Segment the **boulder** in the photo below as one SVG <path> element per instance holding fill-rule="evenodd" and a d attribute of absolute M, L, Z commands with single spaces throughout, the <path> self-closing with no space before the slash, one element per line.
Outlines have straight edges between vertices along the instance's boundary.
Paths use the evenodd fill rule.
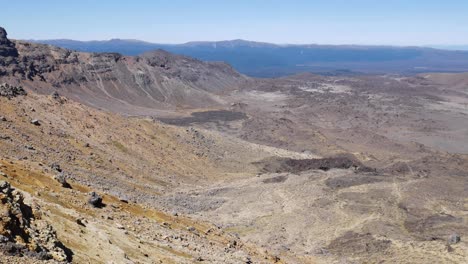
<path fill-rule="evenodd" d="M 56 170 L 54 171 L 62 172 L 62 170 L 59 164 L 54 162 L 55 163 L 53 163 L 50 165 L 51 169 Z"/>
<path fill-rule="evenodd" d="M 55 100 L 59 100 L 60 98 L 60 94 L 56 91 L 54 91 L 51 96 L 53 96 L 51 97 Z"/>
<path fill-rule="evenodd" d="M 95 192 L 91 192 L 90 194 L 90 198 L 88 199 L 88 203 L 92 205 L 94 207 L 99 208 L 103 207 L 102 198 L 102 197 Z"/>
<path fill-rule="evenodd" d="M 60 183 L 62 187 L 67 188 L 71 188 L 71 186 L 67 181 L 65 173 L 61 172 L 57 174 L 54 178 L 56 181 Z"/>
<path fill-rule="evenodd" d="M 449 245 L 452 244 L 456 244 L 460 242 L 461 240 L 461 239 L 460 235 L 459 235 L 455 233 L 453 234 L 451 234 L 448 239 L 448 241 L 447 241 Z"/>
<path fill-rule="evenodd" d="M 41 125 L 39 120 L 37 119 L 33 119 L 32 121 L 31 119 L 31 124 L 38 126 L 40 126 Z"/>

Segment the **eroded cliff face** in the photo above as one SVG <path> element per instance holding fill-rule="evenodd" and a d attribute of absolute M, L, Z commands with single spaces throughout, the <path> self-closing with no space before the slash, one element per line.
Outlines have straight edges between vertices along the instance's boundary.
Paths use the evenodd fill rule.
<path fill-rule="evenodd" d="M 17 50 L 15 47 L 14 43 L 10 41 L 7 37 L 7 32 L 0 26 L 0 77 L 10 75 L 14 72 L 17 67 L 18 61 L 17 59 L 19 55 Z"/>
<path fill-rule="evenodd" d="M 7 38 L 7 34 L 6 30 L 0 27 L 0 56 L 5 57 L 18 57 L 18 53 L 13 43 Z M 5 61 L 1 61 L 0 63 L 5 63 Z"/>
<path fill-rule="evenodd" d="M 25 88 L 46 94 L 56 91 L 84 103 L 97 107 L 119 112 L 145 114 L 155 109 L 167 109 L 201 107 L 211 107 L 221 105 L 225 102 L 217 96 L 223 92 L 239 88 L 248 79 L 226 64 L 213 62 L 204 62 L 187 57 L 175 55 L 161 50 L 150 52 L 137 57 L 123 56 L 116 53 L 84 53 L 72 51 L 52 46 L 9 40 L 4 29 L 0 27 L 0 80 L 14 84 L 22 84 Z"/>

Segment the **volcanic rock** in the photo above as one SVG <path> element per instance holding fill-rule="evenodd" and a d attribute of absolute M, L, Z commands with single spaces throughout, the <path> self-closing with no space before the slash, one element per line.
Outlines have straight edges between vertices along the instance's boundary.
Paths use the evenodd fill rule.
<path fill-rule="evenodd" d="M 62 172 L 61 166 L 57 163 L 53 163 L 50 165 L 51 169 L 52 169 L 59 172 Z"/>
<path fill-rule="evenodd" d="M 90 197 L 88 201 L 88 203 L 95 207 L 99 208 L 103 206 L 102 201 L 102 197 L 95 192 L 91 192 Z"/>
<path fill-rule="evenodd" d="M 14 81 L 28 80 L 37 82 L 34 86 L 28 87 L 42 94 L 51 94 L 61 87 L 59 95 L 55 93 L 51 96 L 60 103 L 66 102 L 64 98 L 77 99 L 84 103 L 92 105 L 99 105 L 132 112 L 138 110 L 128 106 L 135 105 L 150 108 L 166 108 L 175 105 L 182 105 L 198 107 L 210 105 L 217 106 L 223 103 L 214 93 L 238 88 L 250 78 L 237 73 L 230 65 L 217 62 L 204 62 L 186 56 L 176 55 L 160 50 L 146 53 L 134 57 L 126 56 L 116 53 L 86 53 L 78 52 L 47 45 L 7 39 L 6 33 L 2 28 L 0 46 L 0 77 Z"/>
<path fill-rule="evenodd" d="M 10 255 L 27 255 L 34 256 L 40 259 L 54 259 L 58 261 L 69 261 L 71 256 L 67 255 L 68 250 L 63 245 L 57 238 L 56 234 L 52 226 L 45 221 L 36 219 L 34 212 L 31 207 L 25 204 L 22 193 L 12 188 L 8 182 L 2 181 L 0 184 L 0 210 L 2 213 L 2 217 L 0 220 L 0 234 L 1 238 L 0 251 Z"/>
<path fill-rule="evenodd" d="M 455 233 L 451 235 L 450 235 L 448 239 L 448 244 L 456 244 L 460 242 L 461 240 L 461 239 L 460 235 L 459 235 Z"/>
<path fill-rule="evenodd" d="M 13 57 L 18 57 L 18 52 L 14 44 L 7 37 L 7 33 L 5 29 L 1 27 L 0 28 L 0 57 L 8 58 Z M 7 61 L 4 61 L 0 60 L 0 64 L 6 65 Z"/>
<path fill-rule="evenodd" d="M 40 126 L 40 121 L 36 119 L 32 119 L 34 120 L 31 120 L 31 124 L 38 126 Z"/>
<path fill-rule="evenodd" d="M 5 97 L 6 97 L 9 99 L 19 96 L 27 94 L 25 90 L 20 86 L 13 86 L 6 83 L 2 83 L 4 84 L 0 84 L 0 96 Z"/>
<path fill-rule="evenodd" d="M 70 184 L 68 183 L 66 178 L 67 178 L 65 174 L 62 172 L 59 173 L 54 177 L 56 181 L 57 180 L 62 186 L 62 187 L 67 188 L 71 188 Z"/>

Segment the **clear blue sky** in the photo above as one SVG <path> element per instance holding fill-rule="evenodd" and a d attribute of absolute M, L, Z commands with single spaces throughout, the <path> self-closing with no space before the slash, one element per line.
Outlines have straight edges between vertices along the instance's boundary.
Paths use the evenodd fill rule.
<path fill-rule="evenodd" d="M 4 0 L 1 4 L 0 25 L 6 28 L 11 38 L 22 39 L 44 39 L 65 38 L 82 40 L 120 38 L 139 39 L 153 42 L 168 43 L 180 43 L 189 41 L 243 39 L 279 43 L 361 44 L 423 45 L 428 44 L 468 44 L 468 0 L 329 0 L 325 1 L 303 0 L 280 1 L 276 0 L 160 0 L 132 0 L 128 1 L 108 0 L 37 0 L 32 1 L 20 0 Z"/>

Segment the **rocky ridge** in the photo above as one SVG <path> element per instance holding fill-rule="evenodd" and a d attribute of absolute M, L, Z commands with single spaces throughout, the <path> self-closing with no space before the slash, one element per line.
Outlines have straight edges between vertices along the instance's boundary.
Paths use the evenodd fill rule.
<path fill-rule="evenodd" d="M 39 93 L 49 94 L 55 91 L 90 105 L 100 105 L 115 111 L 123 111 L 139 113 L 146 113 L 159 109 L 182 107 L 201 107 L 218 106 L 225 103 L 217 95 L 229 90 L 235 89 L 249 79 L 238 73 L 227 64 L 214 62 L 204 62 L 184 56 L 175 55 L 161 50 L 146 53 L 140 56 L 125 56 L 115 53 L 85 53 L 68 50 L 48 45 L 8 40 L 6 30 L 0 27 L 0 78 L 13 85 L 22 84 L 26 89 L 33 90 Z"/>

